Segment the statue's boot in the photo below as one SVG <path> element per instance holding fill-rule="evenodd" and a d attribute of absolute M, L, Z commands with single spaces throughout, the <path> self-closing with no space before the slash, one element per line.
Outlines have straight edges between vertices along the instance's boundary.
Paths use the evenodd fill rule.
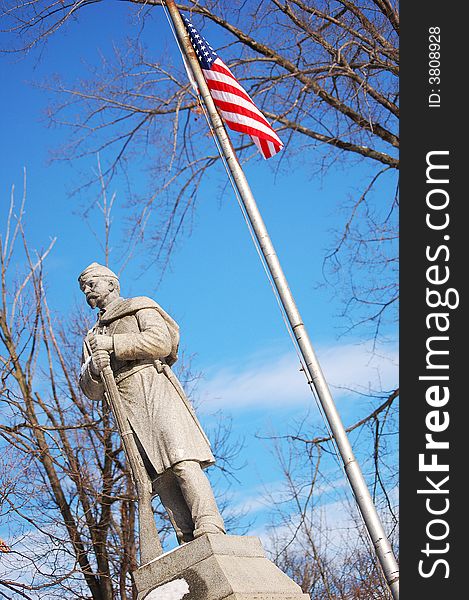
<path fill-rule="evenodd" d="M 193 533 L 194 539 L 208 533 L 225 533 L 224 523 L 217 506 L 210 483 L 203 471 L 200 465 L 197 461 L 183 461 L 173 466 L 172 470 L 177 480 L 186 504 L 191 515 L 194 528 Z"/>
<path fill-rule="evenodd" d="M 191 514 L 181 490 L 178 480 L 170 468 L 153 481 L 153 490 L 159 497 L 167 513 L 176 534 L 179 544 L 188 542 L 194 540 L 194 525 Z"/>

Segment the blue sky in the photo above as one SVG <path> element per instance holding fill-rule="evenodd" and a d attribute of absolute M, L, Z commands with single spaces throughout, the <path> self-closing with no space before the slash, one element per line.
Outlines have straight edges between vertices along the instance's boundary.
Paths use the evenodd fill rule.
<path fill-rule="evenodd" d="M 227 186 L 220 198 L 220 172 L 206 178 L 200 197 L 191 235 L 181 240 L 161 284 L 159 270 L 140 272 L 138 255 L 122 275 L 122 295 L 148 295 L 154 297 L 181 324 L 182 350 L 193 357 L 192 368 L 203 373 L 197 400 L 203 421 L 210 425 L 212 413 L 220 410 L 233 417 L 235 436 L 245 437 L 247 466 L 239 475 L 246 499 L 259 498 L 260 480 L 274 488 L 281 476 L 265 442 L 254 437 L 274 430 L 284 435 L 307 412 L 318 432 L 323 430 L 322 422 L 298 367 L 298 362 L 272 293 L 231 190 Z M 49 163 L 50 153 L 70 135 L 64 128 L 47 128 L 46 111 L 50 101 L 49 93 L 36 86 L 57 72 L 72 80 L 86 75 L 86 63 L 95 64 L 101 52 L 106 54 L 125 37 L 136 31 L 140 24 L 131 19 L 125 2 L 93 6 L 53 38 L 41 52 L 33 51 L 23 58 L 5 55 L 0 57 L 2 84 L 0 107 L 2 122 L 0 177 L 0 219 L 3 224 L 13 183 L 19 203 L 23 186 L 23 167 L 27 172 L 26 229 L 33 247 L 45 247 L 52 236 L 58 239 L 47 264 L 49 304 L 60 313 L 83 301 L 75 280 L 82 269 L 94 260 L 104 260 L 95 239 L 79 214 L 79 206 L 100 192 L 97 187 L 72 198 L 68 195 L 80 181 L 81 172 L 97 167 L 93 157 L 80 163 Z M 338 317 L 341 307 L 337 292 L 316 285 L 323 282 L 322 263 L 327 248 L 331 247 L 333 231 L 342 228 L 344 216 L 337 210 L 359 191 L 372 170 L 365 164 L 349 168 L 338 163 L 324 174 L 313 176 L 304 160 L 293 169 L 275 171 L 276 157 L 266 164 L 260 157 L 248 162 L 246 172 L 305 322 L 346 424 L 353 423 L 370 404 L 341 388 L 350 386 L 364 392 L 381 387 L 388 390 L 397 383 L 397 354 L 394 329 L 389 327 L 389 341 L 373 356 L 371 344 L 359 344 L 359 333 L 339 338 L 346 324 Z M 120 223 L 128 197 L 126 183 L 117 177 L 107 192 L 116 194 L 113 245 L 120 246 Z M 146 30 L 146 43 L 153 37 L 159 50 L 174 43 L 162 14 Z M 132 185 L 143 186 L 141 169 L 130 170 Z M 258 513 L 259 501 L 253 513 L 260 528 L 266 517 Z M 382 195 L 390 194 L 391 183 L 383 179 Z M 95 210 L 92 225 L 99 230 L 99 216 Z"/>

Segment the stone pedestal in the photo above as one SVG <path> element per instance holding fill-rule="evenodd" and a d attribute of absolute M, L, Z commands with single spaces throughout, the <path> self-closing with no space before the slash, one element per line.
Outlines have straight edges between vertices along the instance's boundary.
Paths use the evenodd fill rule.
<path fill-rule="evenodd" d="M 303 594 L 302 589 L 266 558 L 259 539 L 255 537 L 216 535 L 208 534 L 181 546 L 163 555 L 134 571 L 133 576 L 138 593 L 138 600 L 310 600 L 309 595 Z"/>

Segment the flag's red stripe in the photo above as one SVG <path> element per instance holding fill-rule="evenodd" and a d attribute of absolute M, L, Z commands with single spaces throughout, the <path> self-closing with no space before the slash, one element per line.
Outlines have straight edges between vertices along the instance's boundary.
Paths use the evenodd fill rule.
<path fill-rule="evenodd" d="M 252 118 L 261 123 L 275 133 L 267 120 L 256 112 L 251 111 L 247 108 L 234 103 L 230 103 L 213 97 L 215 103 L 220 109 L 235 113 Z M 237 89 L 222 82 L 212 80 L 208 81 L 209 89 L 216 89 L 217 91 L 221 91 L 241 95 Z M 250 103 L 254 105 L 248 97 Z M 277 144 L 279 141 L 277 138 Z"/>
<path fill-rule="evenodd" d="M 204 71 L 206 78 L 210 79 L 210 72 L 216 71 L 222 74 L 236 82 L 237 86 L 233 92 L 243 97 L 253 104 L 254 104 L 253 100 L 251 99 L 249 95 L 244 89 L 236 78 L 227 67 L 219 57 L 216 62 L 213 63 L 209 71 L 205 70 Z M 210 81 L 219 81 L 214 79 Z"/>
<path fill-rule="evenodd" d="M 261 138 L 260 137 L 261 148 L 262 146 L 264 156 L 267 158 L 271 157 L 271 151 L 265 139 Z"/>
<path fill-rule="evenodd" d="M 253 136 L 258 137 L 260 140 L 265 139 L 271 141 L 274 145 L 274 147 L 280 150 L 281 146 L 275 139 L 264 132 L 259 131 L 259 130 L 247 125 L 242 124 L 237 122 L 231 121 L 227 118 L 225 118 L 227 125 L 233 130 Z"/>
<path fill-rule="evenodd" d="M 258 119 L 262 119 L 270 129 L 271 126 L 257 107 L 254 103 L 246 101 L 245 99 L 235 95 L 227 91 L 210 89 L 211 94 L 215 102 L 223 102 L 232 104 L 236 106 L 239 106 L 247 110 L 256 114 Z"/>
<path fill-rule="evenodd" d="M 215 71 L 217 71 L 235 79 L 235 78 L 231 72 L 228 68 L 219 57 L 211 66 L 210 70 Z"/>
<path fill-rule="evenodd" d="M 257 131 L 257 136 L 261 136 L 274 142 L 278 145 L 282 146 L 281 140 L 277 137 L 275 131 L 268 126 L 263 128 L 258 127 L 255 123 L 250 120 L 249 115 L 245 116 L 236 112 L 231 110 L 227 111 L 217 105 L 220 111 L 224 118 L 228 122 L 236 122 L 240 125 L 244 125 L 245 127 L 249 128 L 254 131 Z M 239 120 L 233 119 L 233 114 L 239 116 Z"/>
<path fill-rule="evenodd" d="M 240 105 L 220 100 L 214 98 L 214 102 L 220 109 L 224 111 L 236 113 L 253 119 L 261 123 L 270 129 L 272 129 L 268 122 L 262 117 L 256 113 Z"/>
<path fill-rule="evenodd" d="M 214 79 L 210 79 L 209 76 L 206 76 L 206 80 L 209 88 L 214 90 L 228 92 L 236 95 L 243 98 L 250 103 L 254 104 L 252 100 L 247 93 L 234 86 L 233 86 L 226 82 L 221 81 Z"/>

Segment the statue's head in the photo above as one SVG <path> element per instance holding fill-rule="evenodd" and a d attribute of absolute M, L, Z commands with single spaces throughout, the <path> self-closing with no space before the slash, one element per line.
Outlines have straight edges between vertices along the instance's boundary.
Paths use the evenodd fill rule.
<path fill-rule="evenodd" d="M 107 267 L 98 263 L 93 262 L 81 273 L 78 279 L 80 288 L 85 295 L 87 302 L 91 308 L 103 308 L 113 300 L 119 297 L 120 291 L 119 279 L 115 273 Z"/>

